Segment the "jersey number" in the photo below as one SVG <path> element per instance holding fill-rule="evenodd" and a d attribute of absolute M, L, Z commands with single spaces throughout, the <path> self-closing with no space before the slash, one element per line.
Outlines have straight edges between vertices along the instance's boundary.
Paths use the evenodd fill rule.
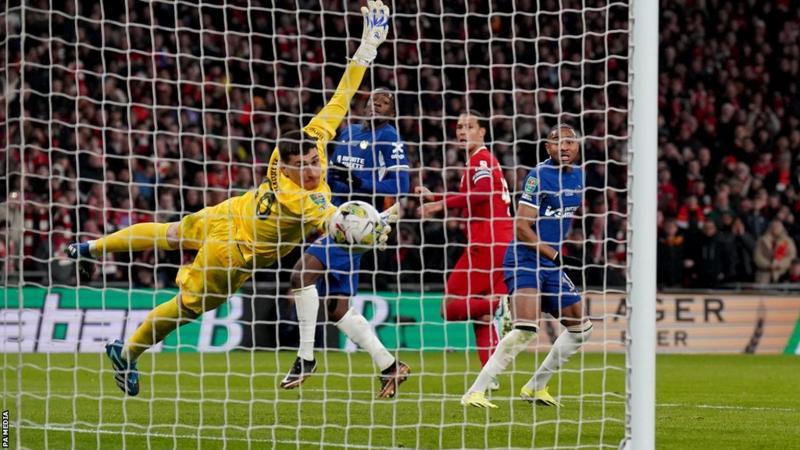
<path fill-rule="evenodd" d="M 504 203 L 509 204 L 511 203 L 511 197 L 506 179 L 503 177 L 501 180 L 503 188 L 503 191 L 501 197 L 504 202 Z"/>

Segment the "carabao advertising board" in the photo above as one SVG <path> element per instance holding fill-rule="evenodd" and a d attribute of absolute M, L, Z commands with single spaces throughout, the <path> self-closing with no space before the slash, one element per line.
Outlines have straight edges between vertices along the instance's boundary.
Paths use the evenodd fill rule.
<path fill-rule="evenodd" d="M 106 340 L 127 338 L 144 319 L 151 308 L 175 296 L 175 291 L 166 290 L 68 289 L 25 288 L 0 290 L 0 352 L 101 352 Z M 657 304 L 657 348 L 660 353 L 777 353 L 800 354 L 800 297 L 790 296 L 694 294 L 659 294 L 654 300 Z M 431 351 L 454 351 L 474 348 L 470 322 L 444 322 L 440 316 L 441 294 L 402 294 L 378 293 L 373 295 L 359 295 L 352 300 L 352 306 L 363 313 L 375 328 L 381 340 L 390 349 L 421 349 Z M 265 322 L 250 313 L 249 303 L 275 301 L 270 297 L 235 295 L 222 308 L 205 314 L 196 322 L 182 327 L 153 350 L 217 352 L 247 347 L 257 341 L 251 337 Z M 622 294 L 587 293 L 585 297 L 586 309 L 595 325 L 595 331 L 586 351 L 623 352 L 627 326 L 626 310 L 629 306 Z M 545 316 L 534 350 L 545 351 L 562 330 L 555 319 Z M 357 348 L 343 336 L 339 336 L 339 347 L 348 352 Z"/>
<path fill-rule="evenodd" d="M 59 289 L 24 288 L 0 290 L 0 352 L 28 352 L 51 353 L 78 352 L 102 352 L 107 341 L 113 339 L 127 339 L 144 319 L 154 306 L 170 299 L 175 295 L 175 291 L 163 290 L 135 290 Z M 173 333 L 162 343 L 156 346 L 152 351 L 194 351 L 215 352 L 228 351 L 240 345 L 245 328 L 240 320 L 243 309 L 243 298 L 235 294 L 227 304 L 215 311 L 204 314 L 200 321 L 181 327 L 177 333 Z"/>

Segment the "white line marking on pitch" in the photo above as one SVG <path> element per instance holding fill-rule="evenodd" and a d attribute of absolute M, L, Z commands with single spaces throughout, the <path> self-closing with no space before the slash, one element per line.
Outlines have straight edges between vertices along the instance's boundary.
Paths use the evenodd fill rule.
<path fill-rule="evenodd" d="M 800 412 L 800 408 L 762 407 L 733 405 L 698 404 L 680 403 L 657 403 L 656 407 L 667 408 L 691 408 L 706 409 L 754 411 Z M 193 389 L 167 390 L 159 388 L 157 393 L 162 394 L 170 393 L 191 394 L 216 393 L 244 393 L 251 392 L 255 393 L 286 392 L 278 389 L 222 389 L 218 388 L 201 390 Z M 408 401 L 410 396 L 417 394 L 413 401 L 422 400 L 426 397 L 460 400 L 461 395 L 454 394 L 408 392 L 402 393 L 402 397 L 397 400 Z M 373 396 L 375 392 L 364 390 L 333 390 L 306 388 L 301 388 L 298 392 L 345 394 L 357 394 Z M 50 391 L 25 391 L 26 394 L 38 395 L 43 394 L 79 394 L 84 395 L 101 393 L 97 390 L 79 392 L 68 390 Z M 625 404 L 625 401 L 617 400 L 582 399 L 578 396 L 561 396 L 562 399 L 566 398 L 585 403 Z M 518 397 L 498 396 L 491 396 L 496 400 L 507 401 L 516 400 Z M 167 400 L 167 399 L 155 397 L 146 400 Z M 117 394 L 116 390 L 109 389 L 105 392 Z M 591 394 L 596 397 L 604 394 Z"/>
<path fill-rule="evenodd" d="M 100 434 L 129 435 L 139 437 L 178 439 L 195 439 L 221 441 L 236 441 L 252 443 L 263 443 L 300 444 L 319 445 L 321 442 L 303 441 L 273 440 L 267 439 L 213 436 L 208 436 L 184 434 L 171 434 L 145 431 L 139 432 L 118 430 L 92 429 L 72 428 L 59 426 L 21 425 L 20 428 L 47 431 L 76 433 L 87 434 Z M 324 442 L 326 446 L 372 449 L 372 448 L 387 449 L 392 447 L 377 447 L 373 445 L 368 446 L 349 443 L 343 444 Z"/>

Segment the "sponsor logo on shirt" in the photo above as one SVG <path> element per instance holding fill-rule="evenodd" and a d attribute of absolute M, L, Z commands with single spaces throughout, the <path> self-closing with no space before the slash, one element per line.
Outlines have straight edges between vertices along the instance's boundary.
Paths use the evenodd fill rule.
<path fill-rule="evenodd" d="M 554 208 L 548 205 L 544 213 L 544 216 L 548 217 L 565 218 L 569 218 L 573 217 L 579 206 L 571 206 L 563 208 Z"/>
<path fill-rule="evenodd" d="M 361 169 L 365 167 L 365 158 L 361 157 L 344 155 L 337 155 L 336 161 L 337 165 L 345 166 L 351 169 Z"/>
<path fill-rule="evenodd" d="M 565 190 L 564 192 L 564 196 L 567 196 L 580 195 L 582 187 L 579 183 L 575 189 L 571 190 Z"/>
<path fill-rule="evenodd" d="M 404 159 L 404 154 L 403 143 L 401 142 L 392 143 L 393 147 L 391 158 L 395 160 L 399 160 Z"/>

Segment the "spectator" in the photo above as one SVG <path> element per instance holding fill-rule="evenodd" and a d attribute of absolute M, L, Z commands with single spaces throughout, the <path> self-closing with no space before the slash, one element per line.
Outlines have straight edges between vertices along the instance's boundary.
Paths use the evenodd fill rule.
<path fill-rule="evenodd" d="M 739 205 L 738 216 L 742 221 L 748 233 L 753 236 L 759 236 L 764 233 L 768 224 L 768 220 L 755 207 L 759 203 L 749 199 L 743 199 Z"/>
<path fill-rule="evenodd" d="M 11 167 L 24 167 L 25 179 L 12 174 L 7 182 L 32 204 L 67 208 L 69 220 L 26 207 L 25 262 L 54 230 L 69 230 L 81 240 L 145 216 L 187 214 L 258 182 L 283 116 L 301 119 L 317 111 L 339 69 L 321 70 L 320 56 L 342 61 L 347 51 L 346 32 L 358 14 L 321 14 L 321 6 L 307 1 L 300 10 L 273 9 L 269 1 L 251 0 L 252 22 L 234 6 L 200 9 L 188 2 L 112 2 L 102 12 L 104 34 L 96 31 L 100 11 L 94 2 L 67 2 L 68 14 L 36 14 L 25 24 L 32 41 L 53 43 L 26 49 L 24 75 L 10 69 L 6 91 L 25 92 L 6 108 L 8 127 L 0 131 L 0 145 Z M 409 144 L 407 151 L 417 182 L 456 191 L 462 155 L 451 150 L 454 122 L 446 117 L 469 106 L 492 114 L 493 150 L 505 169 L 513 195 L 529 167 L 542 161 L 539 140 L 557 120 L 575 120 L 585 137 L 586 205 L 602 202 L 609 229 L 597 234 L 601 240 L 620 239 L 619 219 L 626 215 L 627 168 L 624 156 L 628 74 L 627 33 L 607 33 L 628 28 L 627 8 L 609 7 L 590 15 L 550 0 L 537 3 L 536 11 L 506 2 L 445 2 L 436 7 L 442 22 L 418 16 L 418 1 L 395 0 L 394 35 L 408 37 L 381 49 L 374 79 L 397 90 L 398 128 Z M 799 238 L 800 146 L 800 66 L 796 64 L 800 24 L 794 3 L 717 0 L 713 2 L 666 2 L 661 7 L 659 87 L 659 209 L 666 219 L 675 221 L 688 249 L 708 218 L 720 225 L 727 212 L 743 222 L 744 230 L 731 223 L 734 243 L 764 234 L 770 220 L 778 216 L 793 239 Z M 457 259 L 458 250 L 441 244 L 461 239 L 459 226 L 423 228 L 411 223 L 402 241 L 410 246 L 402 257 L 403 269 L 436 279 Z M 586 252 L 594 265 L 620 264 L 620 251 L 600 242 Z M 739 250 L 734 280 L 751 277 Z M 22 61 L 18 46 L 8 45 L 7 61 Z M 417 202 L 409 199 L 404 216 L 413 218 Z M 117 270 L 114 278 L 127 282 L 133 271 Z M 618 201 L 599 193 L 604 190 L 616 192 Z M 558 51 L 543 43 L 559 41 Z M 697 268 L 683 268 L 683 279 Z M 298 40 L 299 32 L 315 38 Z M 73 191 L 72 202 L 61 195 Z M 200 40 L 193 31 L 206 30 Z M 348 2 L 332 2 L 345 9 Z M 581 60 L 583 65 L 561 64 Z"/>
<path fill-rule="evenodd" d="M 0 269 L 9 273 L 14 273 L 18 269 L 19 255 L 22 250 L 24 232 L 23 219 L 24 219 L 21 208 L 21 200 L 19 192 L 13 191 L 4 202 L 0 202 L 0 225 L 2 225 L 2 232 L 0 232 L 0 246 L 2 246 L 0 254 L 2 263 Z"/>
<path fill-rule="evenodd" d="M 662 169 L 659 173 L 658 198 L 658 205 L 659 209 L 669 215 L 673 215 L 677 212 L 678 206 L 678 191 L 672 183 L 671 180 L 671 172 L 667 169 Z"/>
<path fill-rule="evenodd" d="M 779 281 L 782 276 L 787 272 L 793 260 L 797 257 L 796 245 L 788 235 L 782 223 L 778 220 L 775 220 L 770 223 L 768 230 L 761 236 L 757 242 L 754 254 L 754 258 L 757 268 L 755 280 L 758 283 L 773 283 Z"/>
<path fill-rule="evenodd" d="M 688 230 L 692 233 L 698 231 L 705 221 L 705 215 L 698 202 L 698 198 L 694 195 L 689 195 L 678 211 L 677 218 L 677 226 L 682 229 Z"/>
<path fill-rule="evenodd" d="M 733 236 L 733 247 L 734 254 L 733 263 L 733 276 L 732 281 L 743 282 L 752 282 L 754 277 L 755 267 L 753 257 L 753 253 L 756 243 L 755 238 L 747 230 L 741 218 L 735 218 L 731 228 L 731 233 Z"/>
<path fill-rule="evenodd" d="M 730 207 L 729 192 L 727 189 L 720 189 L 715 198 L 714 209 L 707 214 L 707 219 L 714 221 L 719 228 L 722 223 L 722 218 L 726 215 L 733 217 L 734 213 L 733 209 Z"/>
<path fill-rule="evenodd" d="M 691 269 L 694 262 L 685 258 L 685 238 L 680 234 L 680 230 L 674 220 L 670 219 L 665 222 L 658 244 L 657 280 L 659 286 L 668 287 L 675 287 L 682 286 L 684 282 L 684 268 Z"/>
<path fill-rule="evenodd" d="M 727 280 L 730 274 L 733 256 L 728 244 L 718 231 L 716 224 L 711 220 L 703 222 L 702 236 L 698 237 L 698 242 L 692 246 L 690 260 L 693 268 L 692 279 L 692 287 L 711 288 Z"/>
<path fill-rule="evenodd" d="M 792 240 L 797 243 L 800 236 L 800 224 L 797 223 L 794 215 L 789 207 L 784 205 L 779 208 L 777 213 L 774 219 L 781 221 L 785 228 L 787 233 Z"/>

